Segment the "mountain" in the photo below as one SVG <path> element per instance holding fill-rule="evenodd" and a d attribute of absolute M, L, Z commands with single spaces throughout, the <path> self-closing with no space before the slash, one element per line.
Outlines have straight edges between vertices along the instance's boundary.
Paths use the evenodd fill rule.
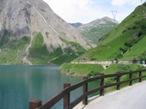
<path fill-rule="evenodd" d="M 0 7 L 0 49 L 1 47 L 0 62 L 2 64 L 19 64 L 23 63 L 26 64 L 37 64 L 56 63 L 60 63 L 72 60 L 73 59 L 84 52 L 91 47 L 87 40 L 84 39 L 78 32 L 78 31 L 71 26 L 62 19 L 52 11 L 52 9 L 42 0 L 1 0 Z"/>
<path fill-rule="evenodd" d="M 86 24 L 76 23 L 77 24 L 72 24 L 72 26 L 76 27 L 80 32 L 83 36 L 89 40 L 90 40 L 94 43 L 97 44 L 99 39 L 106 34 L 112 30 L 118 25 L 118 21 L 115 20 L 108 17 L 103 17 L 103 18 L 95 20 Z"/>
<path fill-rule="evenodd" d="M 84 24 L 77 22 L 79 23 L 71 23 L 69 24 L 76 28 L 80 27 L 80 26 Z"/>
<path fill-rule="evenodd" d="M 76 61 L 80 61 L 85 60 L 83 61 L 98 60 L 116 60 L 114 59 L 121 60 L 146 60 L 146 38 L 146 3 L 143 3 L 145 4 L 139 6 L 125 19 L 113 30 L 109 33 L 100 38 L 99 40 L 101 43 L 99 46 L 88 51 L 77 59 L 76 60 Z"/>

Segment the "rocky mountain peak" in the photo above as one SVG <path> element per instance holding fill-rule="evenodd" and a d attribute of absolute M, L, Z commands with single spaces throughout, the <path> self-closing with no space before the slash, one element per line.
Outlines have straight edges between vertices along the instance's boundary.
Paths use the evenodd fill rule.
<path fill-rule="evenodd" d="M 22 62 L 27 64 L 31 64 L 32 63 L 28 60 L 30 59 L 36 61 L 34 60 L 39 60 L 39 62 L 35 62 L 41 64 L 43 60 L 43 63 L 48 63 L 53 61 L 56 59 L 60 60 L 62 55 L 64 58 L 64 60 L 58 61 L 55 63 L 61 63 L 65 61 L 65 59 L 67 60 L 66 62 L 73 59 L 87 49 L 91 48 L 91 44 L 87 43 L 89 42 L 83 38 L 77 30 L 67 23 L 61 18 L 53 12 L 51 8 L 42 0 L 0 0 L 0 47 L 1 49 L 6 48 L 11 49 L 7 47 L 15 44 L 15 48 L 19 50 L 17 52 L 21 50 L 24 53 L 19 56 L 24 58 L 18 63 Z M 22 50 L 22 47 L 18 47 L 19 42 L 22 43 L 24 48 Z M 24 47 L 24 42 L 27 43 Z M 6 62 L 10 61 L 9 60 L 8 61 L 6 57 Z M 74 55 L 70 57 L 70 55 Z M 17 63 L 19 62 L 14 62 Z"/>
<path fill-rule="evenodd" d="M 100 18 L 102 19 L 97 19 L 93 21 L 86 24 L 80 26 L 79 29 L 89 28 L 95 26 L 102 24 L 108 25 L 107 24 L 109 23 L 107 22 L 111 22 L 117 24 L 118 24 L 118 21 L 117 21 L 106 16 L 107 17 Z"/>
<path fill-rule="evenodd" d="M 19 39 L 24 36 L 28 36 L 32 40 L 35 33 L 39 32 L 43 35 L 44 41 L 47 47 L 50 52 L 59 47 L 60 47 L 63 49 L 67 47 L 68 45 L 61 41 L 63 40 L 60 39 L 64 39 L 70 42 L 75 42 L 80 43 L 82 47 L 87 48 L 85 49 L 89 48 L 87 41 L 83 39 L 81 35 L 73 28 L 69 25 L 52 11 L 50 7 L 42 0 L 1 0 L 0 11 L 0 34 L 1 38 L 4 34 L 4 30 L 8 30 L 9 34 L 17 39 Z"/>

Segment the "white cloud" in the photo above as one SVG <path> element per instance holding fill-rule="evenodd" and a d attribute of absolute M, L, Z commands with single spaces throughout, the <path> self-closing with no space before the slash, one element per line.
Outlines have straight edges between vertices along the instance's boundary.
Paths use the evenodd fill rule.
<path fill-rule="evenodd" d="M 43 0 L 48 3 L 55 13 L 56 13 L 64 19 L 67 20 L 69 20 L 75 17 L 77 17 L 82 14 L 83 11 L 85 13 L 89 8 L 92 3 L 92 1 L 90 0 Z"/>
<path fill-rule="evenodd" d="M 54 12 L 64 19 L 66 21 L 71 23 L 76 22 L 86 23 L 94 20 L 98 18 L 102 18 L 103 17 L 108 16 L 112 18 L 113 18 L 111 11 L 111 10 L 115 10 L 118 11 L 116 18 L 116 20 L 121 21 L 128 15 L 132 12 L 137 5 L 141 4 L 141 0 L 102 0 L 104 1 L 100 0 L 43 0 L 48 3 L 51 8 L 52 8 Z M 146 0 L 142 0 L 144 1 Z"/>
<path fill-rule="evenodd" d="M 70 22 L 79 22 L 86 23 L 96 19 L 99 18 L 106 16 L 111 16 L 111 12 L 104 9 L 103 8 L 103 7 L 99 5 L 93 0 L 43 0 L 49 4 L 49 5 L 53 10 L 53 11 L 63 18 L 65 21 Z"/>
<path fill-rule="evenodd" d="M 130 5 L 136 6 L 140 4 L 142 2 L 139 0 L 112 0 L 112 5 L 117 6 Z"/>
<path fill-rule="evenodd" d="M 142 4 L 141 0 L 111 0 L 111 5 L 117 9 L 118 11 L 117 16 L 117 20 L 120 21 L 121 21 L 126 17 L 132 12 L 133 12 L 136 7 L 141 4 Z M 144 2 L 145 0 L 142 1 Z"/>

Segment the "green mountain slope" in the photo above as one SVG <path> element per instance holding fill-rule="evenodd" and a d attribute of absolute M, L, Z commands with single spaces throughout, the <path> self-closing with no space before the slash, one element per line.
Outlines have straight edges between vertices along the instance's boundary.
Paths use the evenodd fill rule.
<path fill-rule="evenodd" d="M 46 45 L 44 44 L 44 40 L 42 35 L 41 33 L 37 33 L 34 37 L 33 42 L 32 40 L 32 44 L 29 50 L 30 54 L 29 52 L 29 59 L 32 63 L 32 64 L 36 65 L 37 64 L 49 64 L 47 63 L 61 64 L 67 62 L 69 62 L 76 58 L 80 55 L 84 53 L 86 51 L 83 47 L 82 48 L 80 44 L 73 42 L 69 42 L 66 40 L 62 39 L 63 42 L 69 45 L 70 45 L 71 48 L 67 48 L 63 50 L 62 49 L 58 47 L 54 52 L 49 52 L 47 49 Z"/>
<path fill-rule="evenodd" d="M 99 19 L 98 19 L 87 24 L 82 25 L 78 28 L 83 36 L 89 40 L 91 40 L 93 43 L 98 44 L 99 39 L 106 34 L 115 28 L 118 24 L 118 22 L 110 18 L 106 17 L 103 18 Z"/>
<path fill-rule="evenodd" d="M 97 44 L 98 44 L 100 38 L 112 30 L 119 24 L 118 21 L 115 20 L 108 17 L 102 17 L 104 18 L 93 20 L 95 21 L 90 22 L 86 24 L 76 23 L 70 23 L 71 25 L 79 30 L 83 37 L 84 36 L 88 41 L 89 39 L 92 43 Z"/>
<path fill-rule="evenodd" d="M 13 39 L 13 40 L 8 42 L 7 44 L 0 47 L 0 65 L 4 64 L 5 65 L 10 64 L 8 65 L 13 64 L 22 64 L 22 60 L 25 54 L 25 49 L 29 42 L 29 38 L 25 36 L 19 40 L 19 43 L 18 41 Z"/>
<path fill-rule="evenodd" d="M 31 46 L 28 50 L 29 50 L 29 53 L 27 58 L 30 60 L 33 65 L 42 64 L 61 64 L 67 62 L 69 62 L 73 60 L 85 52 L 86 52 L 86 48 L 85 50 L 80 44 L 74 42 L 70 42 L 66 40 L 62 39 L 63 42 L 71 46 L 69 47 L 71 48 L 67 48 L 63 50 L 62 49 L 58 47 L 54 52 L 49 52 L 47 49 L 46 45 L 44 44 L 44 40 L 42 34 L 40 33 L 36 33 L 34 36 Z M 14 64 L 12 65 L 19 64 L 26 64 L 21 60 L 23 60 L 25 55 L 26 55 L 26 49 L 30 42 L 30 39 L 26 36 L 25 36 L 19 40 L 19 41 L 15 39 L 11 40 L 12 41 L 6 40 L 5 42 L 5 39 L 0 40 L 0 65 L 7 65 Z"/>
<path fill-rule="evenodd" d="M 100 45 L 97 47 L 88 51 L 76 60 L 76 61 L 83 60 L 89 61 L 90 60 L 112 60 L 116 59 L 127 60 L 135 60 L 145 59 L 146 56 L 143 55 L 146 54 L 146 32 L 146 3 L 145 3 L 142 5 L 137 7 L 134 12 L 133 12 L 120 24 L 112 31 L 106 35 L 101 38 L 100 39 L 101 45 Z"/>

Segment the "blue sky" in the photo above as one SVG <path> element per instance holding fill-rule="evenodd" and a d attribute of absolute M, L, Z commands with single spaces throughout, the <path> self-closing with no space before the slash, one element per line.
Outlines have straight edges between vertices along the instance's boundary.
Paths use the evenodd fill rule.
<path fill-rule="evenodd" d="M 45 2 L 49 4 L 53 11 L 66 21 L 72 23 L 79 22 L 83 23 L 87 23 L 99 18 L 101 18 L 107 16 L 113 18 L 112 11 L 117 11 L 117 13 L 115 19 L 120 22 L 132 12 L 137 6 L 142 4 L 145 0 L 44 0 Z"/>

